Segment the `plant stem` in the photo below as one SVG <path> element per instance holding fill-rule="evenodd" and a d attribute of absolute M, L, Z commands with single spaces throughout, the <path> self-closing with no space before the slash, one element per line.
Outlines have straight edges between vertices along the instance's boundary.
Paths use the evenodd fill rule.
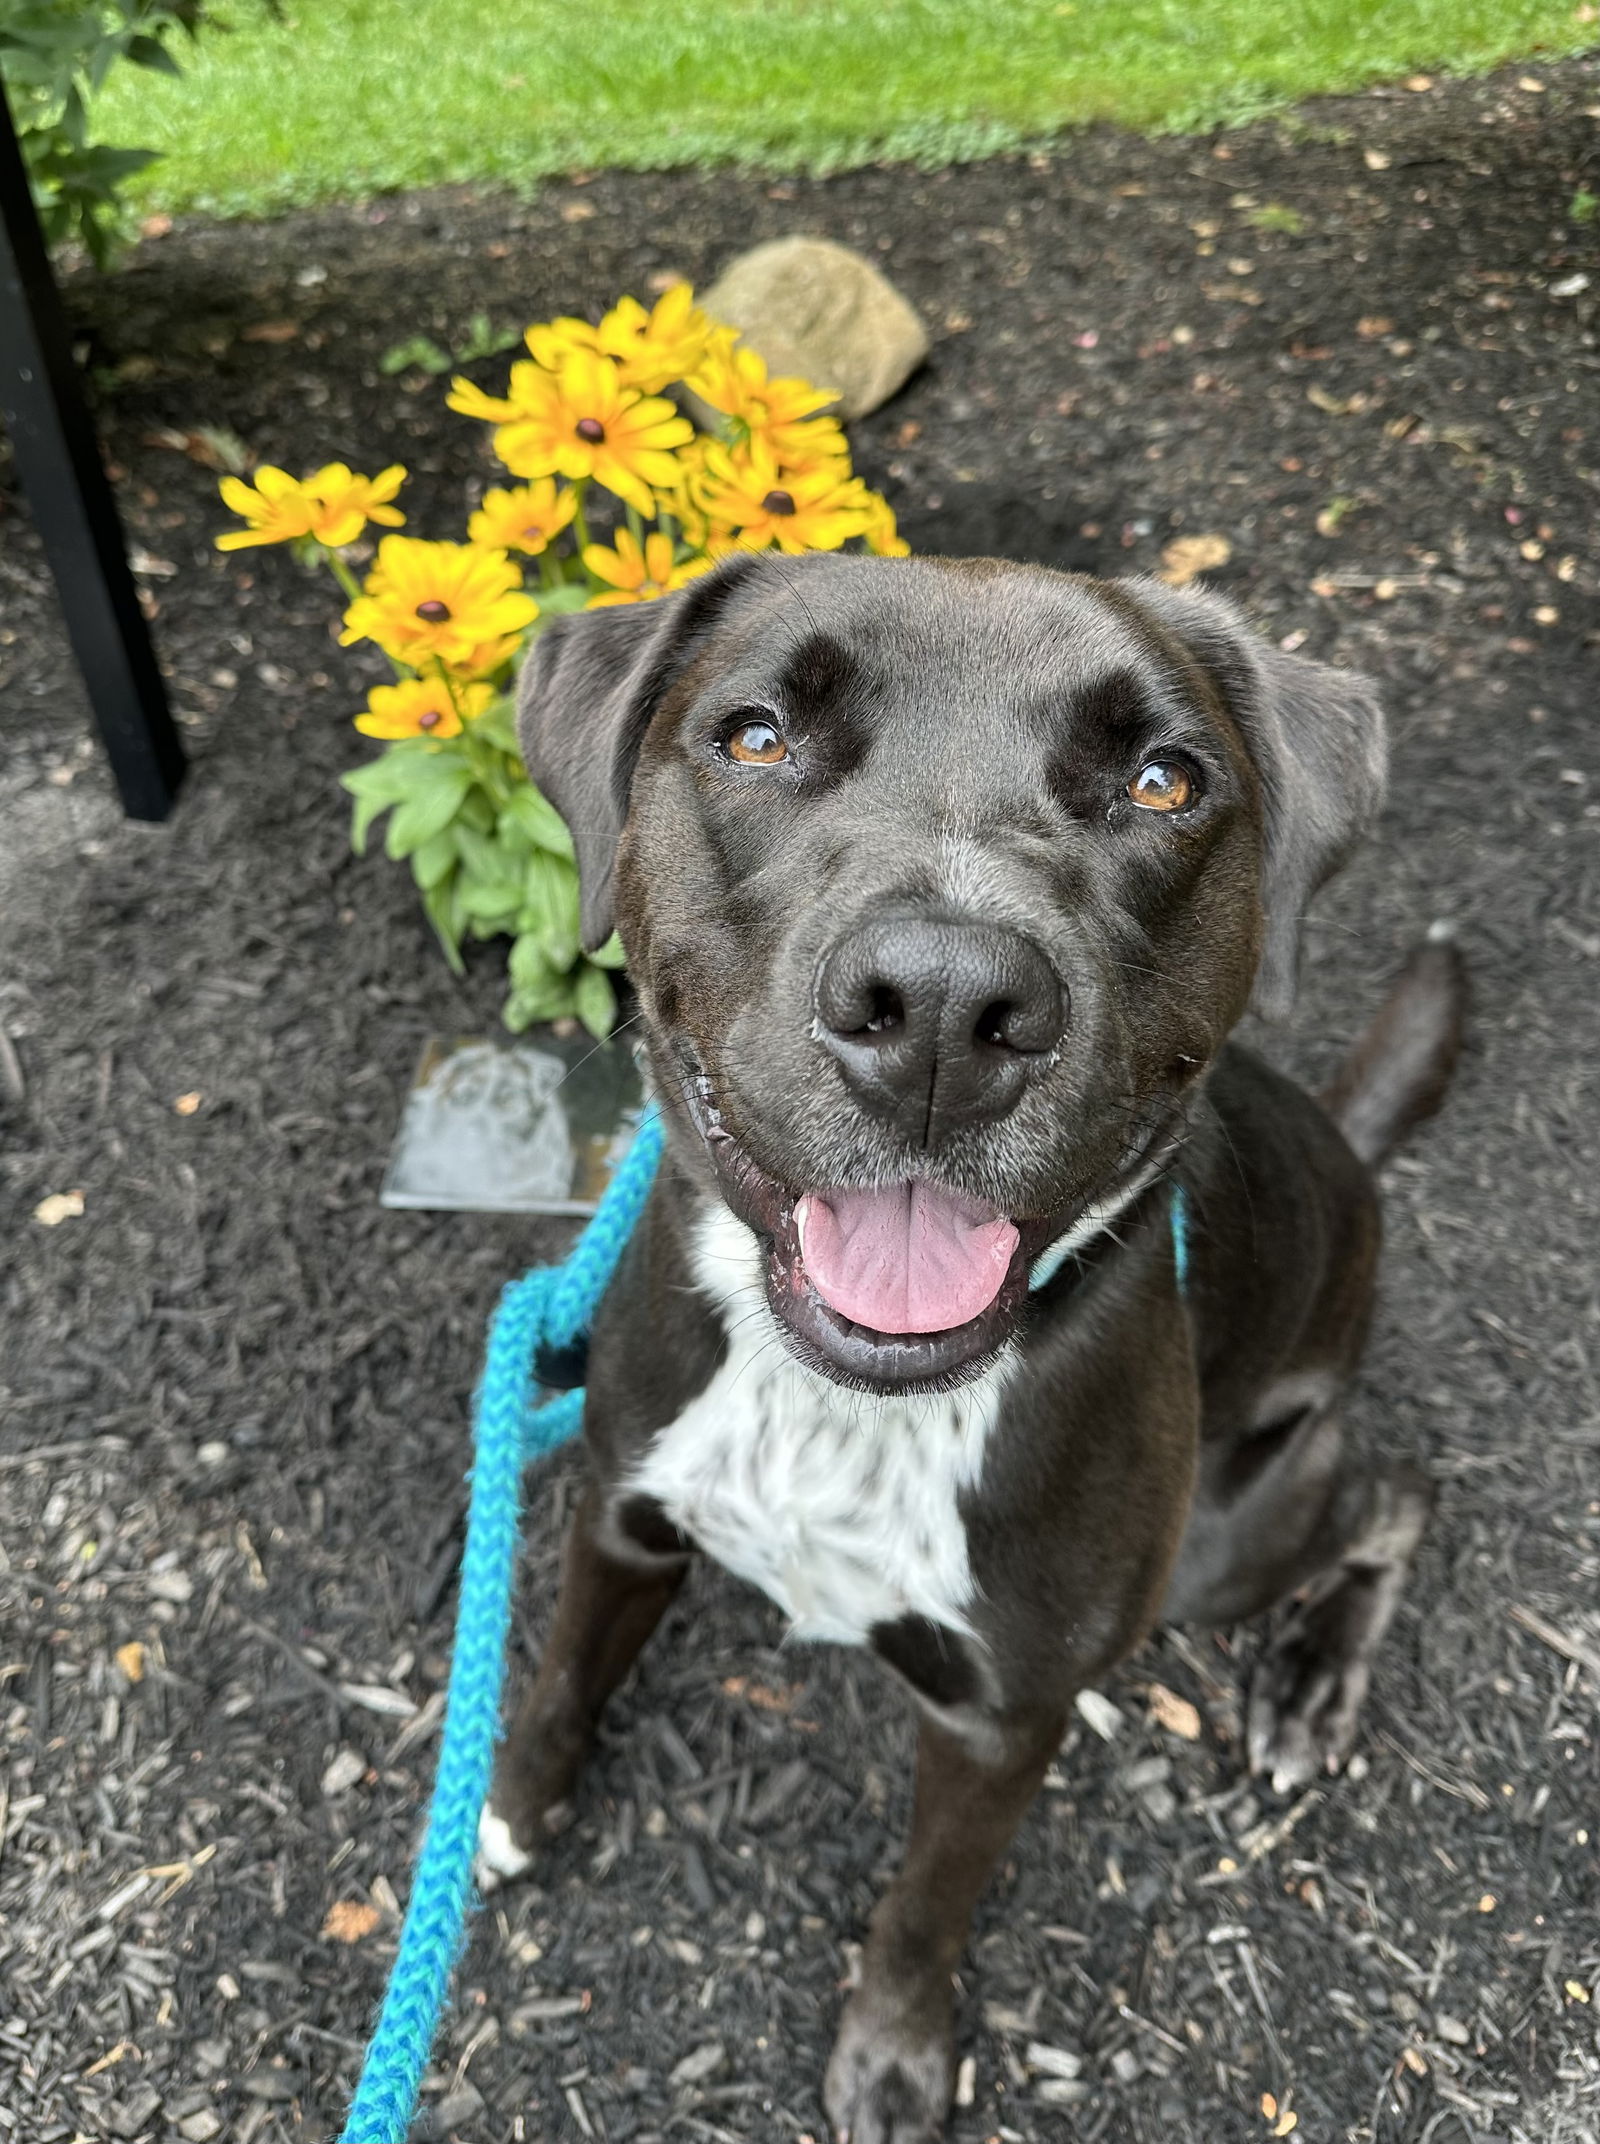
<path fill-rule="evenodd" d="M 352 603 L 362 595 L 363 591 L 347 561 L 335 549 L 319 544 L 322 554 L 336 578 Z M 415 674 L 393 656 L 384 651 L 397 680 L 403 681 Z"/>

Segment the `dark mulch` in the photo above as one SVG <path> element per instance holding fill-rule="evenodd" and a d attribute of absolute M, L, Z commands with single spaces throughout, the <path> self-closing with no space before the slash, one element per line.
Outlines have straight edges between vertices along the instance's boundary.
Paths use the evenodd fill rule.
<path fill-rule="evenodd" d="M 335 2129 L 384 1972 L 433 1762 L 471 1379 L 497 1284 L 558 1238 L 509 1222 L 379 1212 L 374 1197 L 403 1082 L 424 1031 L 486 1025 L 498 1000 L 497 959 L 452 983 L 398 871 L 348 855 L 336 771 L 354 756 L 355 666 L 332 645 L 326 596 L 277 556 L 215 557 L 212 477 L 155 435 L 223 424 L 276 460 L 410 461 L 423 522 L 446 534 L 483 473 L 476 429 L 375 369 L 403 336 L 582 308 L 671 270 L 703 278 L 754 237 L 814 228 L 879 252 L 935 330 L 933 362 L 858 441 L 919 545 L 1140 569 L 1177 533 L 1225 533 L 1231 586 L 1274 634 L 1376 670 L 1395 718 L 1395 790 L 1381 836 L 1321 907 L 1289 1060 L 1321 1071 L 1362 1022 L 1397 956 L 1438 913 L 1457 917 L 1477 980 L 1474 1043 L 1447 1115 L 1392 1170 L 1385 1306 L 1355 1411 L 1364 1429 L 1441 1479 L 1441 1514 L 1374 1691 L 1356 1774 L 1280 1811 L 1239 1779 L 1233 1642 L 1161 1637 L 1114 1682 L 1115 1739 L 1078 1728 L 980 1916 L 961 2007 L 975 2095 L 956 2138 L 1259 2139 L 1270 2091 L 1312 2140 L 1576 2142 L 1600 2126 L 1597 1676 L 1512 1617 L 1525 1608 L 1571 1645 L 1600 1644 L 1600 1323 L 1595 1278 L 1600 919 L 1597 885 L 1596 229 L 1567 217 L 1576 190 L 1600 191 L 1596 69 L 1578 63 L 1492 84 L 1368 98 L 1218 142 L 1088 135 L 1055 154 L 946 172 L 868 171 L 826 182 L 596 176 L 521 205 L 451 193 L 251 227 L 185 227 L 72 294 L 195 769 L 170 827 L 122 825 L 90 748 L 33 537 L 1 494 L 5 1152 L 4 1411 L 1 1420 L 0 2138 L 311 2140 Z M 849 1952 L 906 1816 L 906 1714 L 867 1662 L 781 1644 L 764 1603 L 706 1572 L 612 1714 L 580 1815 L 538 1887 L 513 1894 L 476 1924 L 418 2134 L 473 2140 L 793 2138 L 822 2132 L 817 2087 Z M 520 1649 L 538 1643 L 573 1464 L 534 1480 Z M 1199 1704 L 1198 1743 L 1148 1723 L 1152 1680 Z M 377 1926 L 348 1948 L 319 1931 L 336 1903 L 376 1907 Z M 49 1231 L 28 1218 L 44 1194 L 82 1188 L 84 1214 Z M 1029 2060 L 1036 2041 L 1083 2055 L 1077 2083 Z M 1297 210 L 1298 233 L 1252 222 L 1264 206 Z"/>

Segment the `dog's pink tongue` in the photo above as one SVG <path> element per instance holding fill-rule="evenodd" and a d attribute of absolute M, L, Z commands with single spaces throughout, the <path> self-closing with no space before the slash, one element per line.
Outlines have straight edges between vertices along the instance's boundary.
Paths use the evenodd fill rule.
<path fill-rule="evenodd" d="M 802 1260 L 815 1289 L 833 1310 L 861 1325 L 883 1333 L 936 1333 L 964 1324 L 985 1310 L 998 1294 L 1019 1238 L 1010 1221 L 986 1216 L 982 1208 L 952 1192 L 917 1181 L 879 1189 L 806 1193 L 796 1208 Z"/>

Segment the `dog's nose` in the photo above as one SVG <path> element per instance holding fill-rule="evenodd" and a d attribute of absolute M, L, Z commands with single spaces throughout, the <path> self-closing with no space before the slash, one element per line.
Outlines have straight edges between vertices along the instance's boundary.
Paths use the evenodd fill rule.
<path fill-rule="evenodd" d="M 915 1143 L 930 1145 L 955 1128 L 999 1119 L 1015 1106 L 1030 1076 L 1062 1038 L 1067 1007 L 1063 987 L 1042 948 L 1018 932 L 985 923 L 885 917 L 836 942 L 819 967 L 814 1001 L 819 1039 L 838 1061 L 848 1085 L 866 1105 Z"/>

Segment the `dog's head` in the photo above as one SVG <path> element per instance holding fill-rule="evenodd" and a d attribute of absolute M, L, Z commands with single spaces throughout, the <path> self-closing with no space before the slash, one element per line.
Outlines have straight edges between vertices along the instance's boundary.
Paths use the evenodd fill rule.
<path fill-rule="evenodd" d="M 955 1381 L 990 1361 L 1018 1318 L 1032 1260 L 1085 1215 L 1155 1168 L 1181 1128 L 1188 1094 L 1249 1002 L 1278 1015 L 1292 998 L 1300 914 L 1378 808 L 1384 764 L 1382 721 L 1365 681 L 1263 646 L 1224 601 L 1143 582 L 1104 583 L 1001 563 L 738 556 L 668 599 L 558 620 L 538 641 L 522 681 L 521 740 L 530 773 L 572 826 L 590 947 L 620 927 L 663 1100 L 685 1160 L 765 1242 L 768 1303 L 795 1352 L 840 1380 L 885 1390 Z"/>

